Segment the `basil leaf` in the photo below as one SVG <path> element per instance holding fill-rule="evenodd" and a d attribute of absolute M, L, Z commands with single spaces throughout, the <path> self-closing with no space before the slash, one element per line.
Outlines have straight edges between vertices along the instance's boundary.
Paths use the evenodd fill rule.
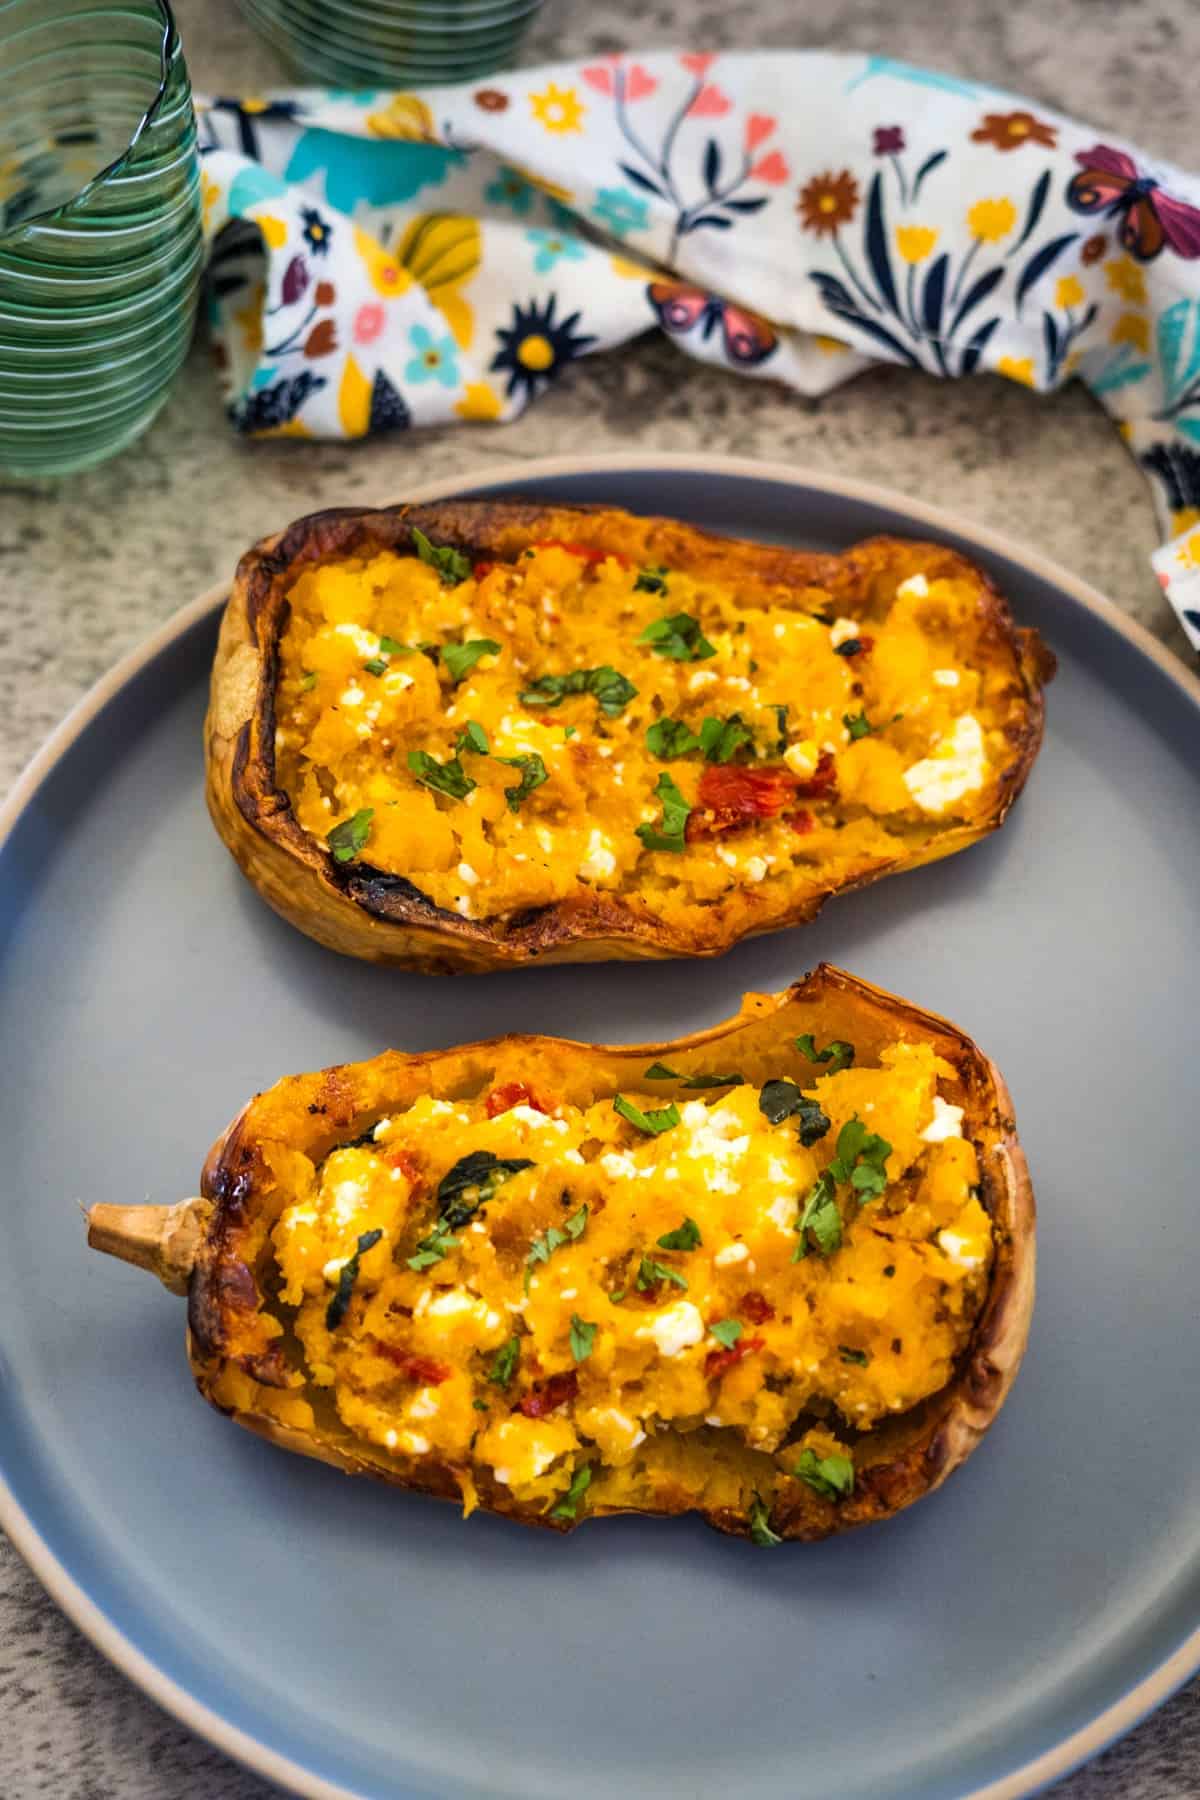
<path fill-rule="evenodd" d="M 750 1534 L 753 1542 L 757 1545 L 767 1547 L 778 1545 L 784 1540 L 770 1528 L 769 1512 L 759 1495 L 755 1494 L 749 1513 Z"/>
<path fill-rule="evenodd" d="M 607 716 L 616 718 L 639 692 L 629 680 L 609 664 L 591 669 L 580 669 L 560 674 L 547 674 L 538 678 L 518 696 L 525 706 L 557 707 L 569 696 L 590 694 L 596 699 L 600 709 Z"/>
<path fill-rule="evenodd" d="M 856 1164 L 864 1164 L 883 1178 L 877 1189 L 871 1182 L 872 1191 L 881 1192 L 886 1182 L 885 1163 L 893 1148 L 889 1142 L 876 1134 L 870 1132 L 856 1115 L 844 1125 L 839 1133 L 834 1160 L 828 1165 L 828 1171 L 835 1181 L 851 1181 L 856 1171 Z"/>
<path fill-rule="evenodd" d="M 668 592 L 666 577 L 668 573 L 666 566 L 649 566 L 638 571 L 634 586 L 634 591 L 664 594 Z"/>
<path fill-rule="evenodd" d="M 573 725 L 569 725 L 564 728 L 564 739 L 568 740 L 577 733 L 577 727 Z"/>
<path fill-rule="evenodd" d="M 650 753 L 664 760 L 669 760 L 681 757 L 700 747 L 701 739 L 681 720 L 666 718 L 657 721 L 647 728 L 645 735 L 646 747 Z"/>
<path fill-rule="evenodd" d="M 680 1227 L 659 1237 L 656 1241 L 658 1246 L 669 1251 L 690 1251 L 702 1243 L 701 1231 L 695 1221 L 686 1216 Z"/>
<path fill-rule="evenodd" d="M 680 1124 L 680 1114 L 674 1102 L 664 1108 L 644 1112 L 619 1093 L 613 1099 L 613 1110 L 644 1133 L 657 1135 Z"/>
<path fill-rule="evenodd" d="M 692 1090 L 741 1085 L 745 1079 L 740 1073 L 732 1072 L 728 1074 L 708 1073 L 696 1073 L 686 1077 L 658 1061 L 645 1071 L 642 1079 L 651 1081 L 672 1080 L 679 1081 L 683 1088 Z"/>
<path fill-rule="evenodd" d="M 736 1345 L 743 1332 L 743 1327 L 740 1321 L 733 1319 L 726 1319 L 716 1323 L 710 1327 L 711 1334 L 725 1349 L 731 1349 Z"/>
<path fill-rule="evenodd" d="M 483 655 L 500 654 L 501 646 L 493 640 L 485 638 L 457 644 L 447 643 L 441 646 L 441 658 L 454 683 L 458 685 Z"/>
<path fill-rule="evenodd" d="M 318 674 L 314 671 L 304 672 L 300 687 L 300 692 L 309 692 L 316 686 L 318 679 Z"/>
<path fill-rule="evenodd" d="M 812 1448 L 806 1448 L 802 1453 L 793 1474 L 825 1499 L 834 1500 L 847 1497 L 853 1492 L 855 1477 L 854 1464 L 850 1458 L 837 1453 L 821 1459 Z"/>
<path fill-rule="evenodd" d="M 862 1367 L 868 1366 L 870 1361 L 869 1353 L 857 1348 L 839 1345 L 839 1356 L 844 1363 Z"/>
<path fill-rule="evenodd" d="M 429 1234 L 418 1243 L 415 1254 L 407 1258 L 407 1265 L 412 1269 L 419 1272 L 435 1265 L 459 1245 L 459 1240 L 450 1233 L 443 1225 L 439 1224 L 433 1228 Z"/>
<path fill-rule="evenodd" d="M 583 1466 L 576 1471 L 567 1492 L 561 1501 L 551 1509 L 549 1517 L 567 1520 L 575 1520 L 578 1507 L 591 1482 L 592 1471 L 590 1466 Z"/>
<path fill-rule="evenodd" d="M 496 1354 L 488 1375 L 488 1381 L 502 1387 L 507 1387 L 516 1371 L 520 1355 L 520 1338 L 514 1333 Z"/>
<path fill-rule="evenodd" d="M 636 828 L 636 834 L 647 849 L 680 852 L 685 849 L 686 824 L 692 808 L 686 801 L 671 777 L 664 771 L 659 776 L 655 791 L 663 806 L 662 830 L 645 823 Z"/>
<path fill-rule="evenodd" d="M 825 1135 L 830 1127 L 830 1121 L 816 1101 L 803 1095 L 794 1083 L 783 1078 L 766 1082 L 760 1093 L 759 1108 L 773 1125 L 791 1116 L 796 1116 L 799 1137 L 802 1144 L 809 1147 Z"/>
<path fill-rule="evenodd" d="M 589 1208 L 584 1203 L 564 1224 L 562 1228 L 551 1226 L 542 1234 L 534 1239 L 526 1258 L 525 1291 L 528 1292 L 531 1272 L 536 1265 L 547 1262 L 553 1252 L 569 1241 L 576 1240 L 581 1236 L 586 1226 Z"/>
<path fill-rule="evenodd" d="M 479 1150 L 470 1153 L 456 1162 L 439 1183 L 436 1196 L 439 1213 L 444 1225 L 452 1230 L 463 1226 L 482 1205 L 493 1197 L 497 1189 L 521 1171 L 534 1166 L 530 1158 L 501 1159 L 489 1151 Z"/>
<path fill-rule="evenodd" d="M 510 811 L 517 814 L 523 802 L 534 790 L 549 778 L 542 756 L 536 752 L 510 757 L 498 757 L 497 761 L 522 771 L 520 782 L 504 789 Z"/>
<path fill-rule="evenodd" d="M 359 1273 L 361 1256 L 378 1242 L 383 1235 L 382 1229 L 377 1228 L 358 1236 L 356 1249 L 343 1265 L 339 1275 L 337 1288 L 326 1309 L 326 1326 L 331 1332 L 340 1325 L 347 1311 L 352 1292 Z"/>
<path fill-rule="evenodd" d="M 407 757 L 407 766 L 421 783 L 456 800 L 464 799 L 477 785 L 476 781 L 466 773 L 457 755 L 443 764 L 425 751 L 409 751 Z"/>
<path fill-rule="evenodd" d="M 808 1193 L 796 1227 L 800 1240 L 793 1254 L 793 1261 L 802 1260 L 812 1247 L 825 1256 L 832 1255 L 842 1243 L 842 1221 L 836 1202 L 836 1189 L 831 1173 L 827 1169 L 818 1178 Z"/>
<path fill-rule="evenodd" d="M 435 569 L 446 585 L 455 586 L 469 578 L 473 572 L 470 558 L 450 546 L 435 546 L 421 530 L 415 526 L 410 529 L 416 553 L 420 560 Z"/>
<path fill-rule="evenodd" d="M 713 717 L 704 718 L 700 732 L 700 744 L 707 762 L 717 764 L 727 764 L 738 751 L 749 745 L 753 745 L 753 733 L 745 724 L 740 715 L 735 713 L 726 721 Z"/>
<path fill-rule="evenodd" d="M 387 659 L 383 657 L 376 657 L 362 664 L 364 671 L 374 676 L 381 676 L 386 672 L 389 665 Z"/>
<path fill-rule="evenodd" d="M 381 634 L 379 644 L 379 649 L 381 654 L 389 656 L 399 656 L 406 657 L 416 653 L 414 646 L 397 640 L 385 634 Z"/>
<path fill-rule="evenodd" d="M 832 1040 L 824 1050 L 817 1051 L 813 1034 L 802 1034 L 795 1039 L 796 1048 L 812 1063 L 826 1065 L 826 1073 L 834 1074 L 852 1065 L 855 1057 L 855 1045 L 843 1040 Z"/>
<path fill-rule="evenodd" d="M 489 754 L 490 747 L 486 731 L 478 721 L 470 720 L 459 737 L 455 747 L 457 752 L 471 751 L 476 754 L 485 755 Z"/>
<path fill-rule="evenodd" d="M 581 1319 L 578 1314 L 572 1313 L 570 1328 L 570 1346 L 574 1360 L 577 1364 L 582 1362 L 591 1354 L 598 1325 Z"/>
<path fill-rule="evenodd" d="M 715 648 L 703 635 L 698 620 L 682 612 L 658 619 L 646 627 L 637 642 L 650 645 L 654 653 L 673 660 L 690 661 L 706 659 L 716 654 Z"/>
<path fill-rule="evenodd" d="M 644 1292 L 657 1286 L 664 1281 L 671 1283 L 686 1291 L 688 1287 L 687 1281 L 674 1269 L 644 1254 L 641 1258 L 634 1285 L 638 1291 Z"/>
<path fill-rule="evenodd" d="M 334 826 L 327 834 L 326 841 L 337 863 L 344 864 L 353 861 L 365 847 L 370 835 L 374 808 L 358 810 L 349 818 Z"/>
<path fill-rule="evenodd" d="M 843 714 L 842 721 L 853 742 L 870 734 L 882 732 L 889 723 L 899 722 L 903 717 L 903 713 L 896 713 L 890 720 L 878 725 L 874 724 L 868 719 L 864 708 L 857 715 Z"/>

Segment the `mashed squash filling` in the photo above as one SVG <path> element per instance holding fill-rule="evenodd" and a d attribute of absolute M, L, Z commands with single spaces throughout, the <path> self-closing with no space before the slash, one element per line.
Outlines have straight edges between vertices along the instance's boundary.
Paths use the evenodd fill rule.
<path fill-rule="evenodd" d="M 753 890 L 765 916 L 829 885 L 843 871 L 894 860 L 941 825 L 984 817 L 1011 749 L 997 723 L 1007 671 L 982 652 L 977 584 L 910 576 L 866 621 L 838 617 L 827 594 L 781 590 L 771 603 L 671 569 L 639 569 L 620 556 L 551 543 L 525 551 L 513 563 L 436 563 L 391 552 L 306 569 L 291 586 L 276 689 L 276 778 L 303 829 L 349 860 L 413 880 L 437 905 L 471 919 L 502 919 L 588 888 L 636 899 L 675 924 L 737 891 Z"/>
<path fill-rule="evenodd" d="M 834 1471 L 860 1435 L 915 1406 L 949 1382 L 987 1293 L 994 1250 L 992 1223 L 978 1196 L 979 1166 L 952 1099 L 956 1072 L 926 1044 L 895 1041 L 869 1059 L 799 1083 L 735 1081 L 736 1070 L 717 1066 L 691 1087 L 656 1063 L 627 1092 L 582 1105 L 513 1080 L 461 1101 L 423 1096 L 316 1164 L 290 1155 L 286 1204 L 271 1230 L 276 1309 L 300 1348 L 304 1392 L 333 1404 L 344 1428 L 381 1458 L 434 1459 L 454 1469 L 469 1508 L 481 1487 L 566 1519 L 585 1515 L 591 1504 L 635 1505 L 671 1486 L 792 1473 L 803 1455 Z"/>

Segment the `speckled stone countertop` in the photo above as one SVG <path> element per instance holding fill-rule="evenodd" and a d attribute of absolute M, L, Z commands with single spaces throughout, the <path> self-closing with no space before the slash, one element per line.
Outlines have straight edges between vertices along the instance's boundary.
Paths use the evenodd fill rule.
<path fill-rule="evenodd" d="M 441 429 L 359 446 L 242 443 L 227 428 L 201 346 L 152 431 L 126 455 L 55 490 L 0 482 L 0 778 L 6 787 L 41 739 L 101 672 L 181 604 L 228 574 L 242 547 L 296 515 L 322 505 L 396 499 L 416 482 L 513 458 L 605 450 L 710 450 L 776 459 L 888 484 L 1020 538 L 1089 579 L 1183 656 L 1189 654 L 1145 560 L 1156 536 L 1147 486 L 1107 418 L 1079 385 L 1049 401 L 990 377 L 949 386 L 899 369 L 870 373 L 815 404 L 686 360 L 662 339 L 575 364 L 558 388 L 510 427 Z M 874 50 L 986 79 L 1133 138 L 1154 154 L 1195 163 L 1195 70 L 1200 58 L 1200 13 L 1190 0 L 956 0 L 744 0 L 735 8 L 699 0 L 549 0 L 526 49 L 525 61 L 684 41 L 703 46 L 815 45 Z M 192 1737 L 113 1670 L 58 1612 L 8 1545 L 0 1538 L 0 1800 L 263 1800 L 279 1791 Z M 1120 1745 L 1055 1790 L 1056 1800 L 1182 1800 L 1200 1795 L 1200 1683 L 1195 1683 Z M 227 0 L 174 0 L 196 88 L 241 93 L 284 81 L 283 71 Z"/>

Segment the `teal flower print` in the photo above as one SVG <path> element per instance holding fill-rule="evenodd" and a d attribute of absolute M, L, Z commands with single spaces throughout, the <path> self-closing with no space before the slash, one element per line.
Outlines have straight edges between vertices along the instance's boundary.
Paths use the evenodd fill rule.
<path fill-rule="evenodd" d="M 459 380 L 456 343 L 450 333 L 436 339 L 426 326 L 417 323 L 410 328 L 409 337 L 415 353 L 405 368 L 405 380 L 415 384 L 434 381 L 447 388 L 455 386 Z"/>
<path fill-rule="evenodd" d="M 590 210 L 592 215 L 618 237 L 623 237 L 627 232 L 645 229 L 648 222 L 649 211 L 647 202 L 624 187 L 598 189 L 596 200 Z"/>
<path fill-rule="evenodd" d="M 535 196 L 535 189 L 518 170 L 508 166 L 501 166 L 497 179 L 488 185 L 484 192 L 485 200 L 495 205 L 508 207 L 521 218 L 527 216 L 531 210 Z"/>
<path fill-rule="evenodd" d="M 537 250 L 533 265 L 535 273 L 544 274 L 550 272 L 559 260 L 572 261 L 582 260 L 585 255 L 585 247 L 579 239 L 571 235 L 540 229 L 532 229 L 526 232 L 527 241 L 536 246 Z"/>

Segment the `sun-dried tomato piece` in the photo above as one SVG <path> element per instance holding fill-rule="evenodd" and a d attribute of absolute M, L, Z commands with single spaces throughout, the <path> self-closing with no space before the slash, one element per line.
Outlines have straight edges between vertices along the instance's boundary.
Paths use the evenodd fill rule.
<path fill-rule="evenodd" d="M 407 1149 L 402 1148 L 386 1153 L 384 1159 L 389 1166 L 400 1170 L 407 1178 L 414 1190 L 424 1185 L 422 1166 L 417 1156 Z"/>
<path fill-rule="evenodd" d="M 543 1383 L 537 1385 L 523 1396 L 517 1409 L 528 1418 L 541 1418 L 552 1412 L 559 1406 L 575 1398 L 578 1391 L 578 1376 L 574 1370 L 552 1375 Z"/>
<path fill-rule="evenodd" d="M 737 1307 L 738 1315 L 756 1325 L 761 1325 L 775 1318 L 775 1309 L 763 1295 L 756 1291 L 749 1291 L 741 1297 Z"/>
<path fill-rule="evenodd" d="M 446 1381 L 453 1372 L 452 1367 L 435 1359 L 411 1352 L 401 1347 L 378 1342 L 377 1347 L 380 1354 L 395 1365 L 403 1377 L 421 1385 L 437 1386 Z"/>
<path fill-rule="evenodd" d="M 731 1348 L 715 1350 L 708 1353 L 705 1360 L 705 1375 L 709 1378 L 718 1378 L 749 1355 L 763 1348 L 765 1341 L 762 1337 L 743 1338 Z"/>
<path fill-rule="evenodd" d="M 486 560 L 481 560 L 474 563 L 473 568 L 473 576 L 477 581 L 483 579 L 500 565 L 496 561 Z"/>
<path fill-rule="evenodd" d="M 794 792 L 798 798 L 818 798 L 835 796 L 837 789 L 836 763 L 833 754 L 827 750 L 822 750 L 819 755 L 817 764 L 811 776 L 797 781 Z"/>
<path fill-rule="evenodd" d="M 556 548 L 569 553 L 588 563 L 598 563 L 610 558 L 625 566 L 630 566 L 630 559 L 622 554 L 614 551 L 596 548 L 572 541 L 554 540 L 539 540 L 530 547 L 536 550 Z"/>
<path fill-rule="evenodd" d="M 488 1118 L 494 1118 L 520 1104 L 525 1104 L 548 1117 L 553 1111 L 553 1103 L 539 1097 L 534 1089 L 524 1082 L 514 1081 L 497 1087 L 488 1094 L 485 1105 Z"/>

